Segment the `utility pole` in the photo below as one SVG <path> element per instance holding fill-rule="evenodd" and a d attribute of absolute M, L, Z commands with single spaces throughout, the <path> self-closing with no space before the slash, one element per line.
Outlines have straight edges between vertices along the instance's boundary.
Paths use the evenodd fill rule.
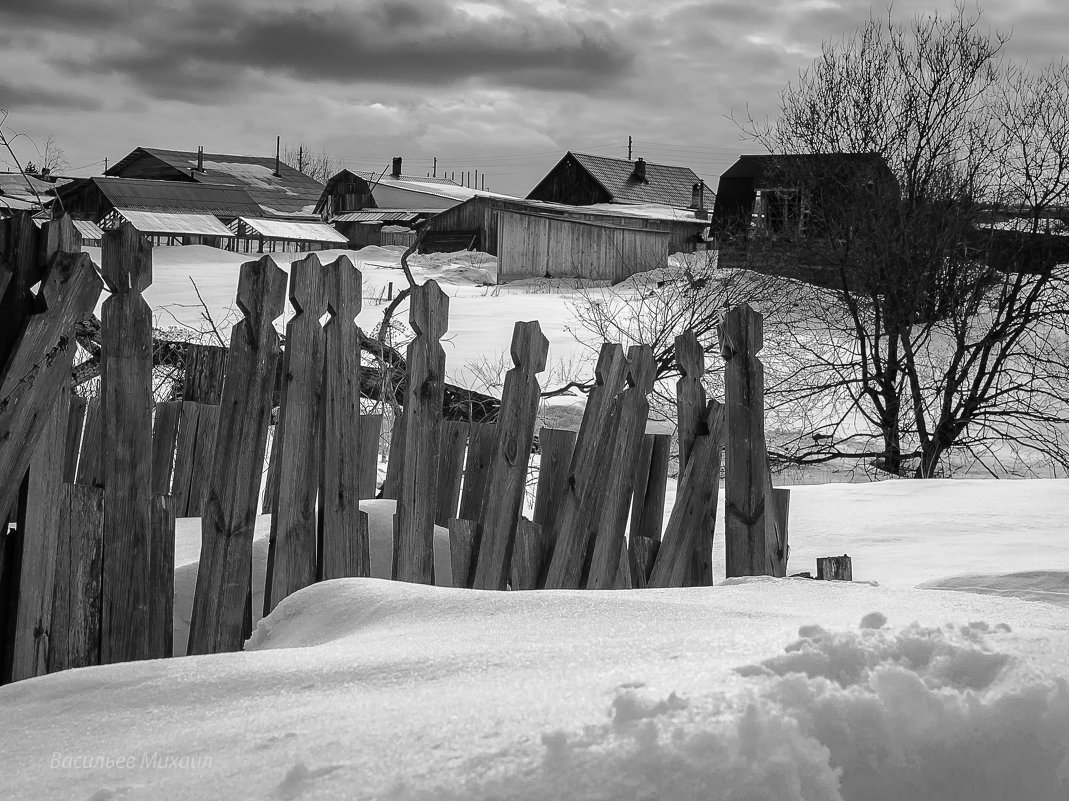
<path fill-rule="evenodd" d="M 303 145 L 299 145 L 298 160 L 298 171 L 303 173 Z"/>
<path fill-rule="evenodd" d="M 433 158 L 432 177 L 436 177 L 437 158 L 435 157 Z"/>
<path fill-rule="evenodd" d="M 628 139 L 628 144 L 627 157 L 628 161 L 632 160 L 632 138 L 629 134 Z"/>

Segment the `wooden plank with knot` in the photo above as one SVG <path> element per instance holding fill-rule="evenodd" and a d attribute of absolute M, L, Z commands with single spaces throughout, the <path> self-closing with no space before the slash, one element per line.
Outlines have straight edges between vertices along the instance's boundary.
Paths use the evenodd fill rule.
<path fill-rule="evenodd" d="M 587 589 L 611 589 L 617 586 L 617 578 L 621 568 L 621 552 L 625 547 L 625 535 L 633 488 L 634 468 L 644 437 L 649 411 L 648 395 L 653 389 L 655 367 L 652 350 L 648 345 L 636 345 L 628 349 L 628 387 L 621 393 L 610 447 L 607 457 L 611 466 L 598 506 L 592 556 L 586 583 Z"/>
<path fill-rule="evenodd" d="M 290 271 L 289 294 L 295 313 L 287 325 L 279 430 L 279 484 L 277 509 L 272 518 L 264 602 L 265 617 L 285 597 L 315 582 L 317 570 L 317 529 L 316 498 L 319 485 L 320 457 L 323 410 L 323 373 L 325 337 L 320 320 L 327 311 L 327 274 L 317 255 L 312 254 L 292 264 Z"/>
<path fill-rule="evenodd" d="M 346 577 L 368 577 L 371 572 L 367 526 L 362 524 L 359 500 L 362 496 L 361 478 L 362 448 L 360 404 L 360 332 L 354 320 L 361 310 L 362 277 L 348 257 L 342 256 L 324 267 L 327 274 L 327 303 L 331 317 L 324 327 L 324 428 L 319 498 L 319 543 L 318 578 L 322 580 Z"/>
<path fill-rule="evenodd" d="M 215 653 L 240 650 L 244 641 L 245 613 L 250 594 L 253 541 L 262 468 L 272 404 L 272 389 L 280 352 L 280 339 L 272 323 L 284 310 L 287 276 L 270 257 L 242 264 L 236 302 L 244 317 L 233 327 L 227 359 L 228 370 L 220 398 L 220 409 L 213 463 L 206 483 L 201 521 L 202 545 L 187 648 L 189 654 Z"/>
<path fill-rule="evenodd" d="M 52 604 L 52 628 L 49 655 L 49 672 L 100 664 L 101 591 L 104 511 L 104 492 L 102 488 L 88 485 L 64 484 L 57 498 L 60 511 L 60 538 Z"/>
<path fill-rule="evenodd" d="M 152 345 L 152 312 L 141 293 L 152 283 L 152 245 L 131 225 L 126 223 L 103 236 L 101 272 L 112 294 L 103 303 L 101 371 L 103 474 L 105 497 L 102 596 L 101 645 L 102 665 L 153 657 L 150 645 L 151 563 Z"/>
<path fill-rule="evenodd" d="M 550 539 L 555 533 L 555 519 L 567 486 L 569 471 L 578 432 L 570 430 L 542 427 L 539 432 L 539 469 L 532 520 L 542 527 L 542 556 L 538 583 L 542 587 L 548 567 L 548 556 L 553 550 L 554 542 Z"/>
<path fill-rule="evenodd" d="M 410 301 L 410 323 L 416 336 L 408 346 L 404 431 L 404 450 L 394 522 L 393 579 L 429 584 L 434 584 L 433 535 L 444 386 L 445 354 L 440 342 L 448 327 L 448 297 L 432 279 L 412 290 Z"/>
<path fill-rule="evenodd" d="M 537 321 L 515 323 L 510 355 L 515 366 L 507 372 L 504 381 L 501 406 L 496 426 L 497 432 L 486 489 L 483 494 L 477 533 L 477 559 L 473 588 L 505 590 L 508 582 L 515 536 L 526 489 L 527 475 L 541 389 L 536 375 L 545 369 L 549 344 Z"/>

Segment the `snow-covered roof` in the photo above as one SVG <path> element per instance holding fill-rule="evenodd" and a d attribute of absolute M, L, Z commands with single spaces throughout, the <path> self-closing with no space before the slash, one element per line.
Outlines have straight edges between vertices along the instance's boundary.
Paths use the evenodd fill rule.
<path fill-rule="evenodd" d="M 214 216 L 206 214 L 189 214 L 153 212 L 138 210 L 116 209 L 116 213 L 129 222 L 143 234 L 163 234 L 233 237 L 233 233 Z"/>
<path fill-rule="evenodd" d="M 307 242 L 347 244 L 348 238 L 326 223 L 252 218 L 241 217 L 238 221 L 264 238 Z"/>
<path fill-rule="evenodd" d="M 74 226 L 80 235 L 83 241 L 96 241 L 102 239 L 103 233 L 101 228 L 91 221 L 85 220 L 72 220 Z"/>

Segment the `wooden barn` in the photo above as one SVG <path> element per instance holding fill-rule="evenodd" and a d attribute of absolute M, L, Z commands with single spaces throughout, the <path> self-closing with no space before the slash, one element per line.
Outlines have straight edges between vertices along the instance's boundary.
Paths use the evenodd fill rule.
<path fill-rule="evenodd" d="M 636 161 L 568 152 L 549 172 L 528 195 L 527 199 L 575 205 L 606 204 L 654 204 L 680 208 L 704 208 L 704 182 L 691 168 L 651 163 L 639 157 Z"/>
<path fill-rule="evenodd" d="M 262 216 L 261 208 L 245 189 L 239 187 L 204 183 L 101 177 L 74 179 L 57 190 L 63 208 L 74 218 L 100 223 L 117 210 L 123 210 L 172 214 L 211 214 L 226 223 L 242 216 Z"/>
<path fill-rule="evenodd" d="M 486 196 L 473 198 L 429 220 L 420 252 L 477 249 L 499 257 L 499 282 L 531 277 L 577 277 L 617 282 L 635 273 L 662 267 L 670 254 L 704 248 L 703 232 L 709 222 L 688 212 L 662 206 L 624 206 L 607 204 L 581 207 L 535 201 Z"/>
<path fill-rule="evenodd" d="M 260 216 L 314 219 L 316 206 L 323 192 L 323 184 L 281 161 L 277 156 L 254 156 L 185 151 L 138 147 L 106 170 L 105 176 L 175 182 L 230 185 L 245 190 L 261 208 L 255 213 Z"/>

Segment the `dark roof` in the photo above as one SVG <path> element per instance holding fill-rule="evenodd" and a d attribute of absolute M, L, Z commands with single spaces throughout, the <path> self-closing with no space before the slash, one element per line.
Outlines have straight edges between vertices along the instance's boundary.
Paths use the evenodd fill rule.
<path fill-rule="evenodd" d="M 611 196 L 615 203 L 655 203 L 685 208 L 691 205 L 693 185 L 702 179 L 690 168 L 646 162 L 646 182 L 634 179 L 635 161 L 577 153 L 568 153 L 583 167 Z"/>
<path fill-rule="evenodd" d="M 36 201 L 36 196 L 30 186 L 40 195 L 43 201 L 47 201 L 54 187 L 52 183 L 40 179 L 32 175 L 27 175 L 17 172 L 0 173 L 0 195 Z"/>
<path fill-rule="evenodd" d="M 122 175 L 127 168 L 145 157 L 153 158 L 170 166 L 184 177 L 202 183 L 225 184 L 243 187 L 263 209 L 257 214 L 280 215 L 313 215 L 313 210 L 323 191 L 323 184 L 283 162 L 278 165 L 279 176 L 274 175 L 276 163 L 274 156 L 256 156 L 203 153 L 204 172 L 197 171 L 198 152 L 145 148 L 138 148 L 107 170 L 106 175 Z"/>
<path fill-rule="evenodd" d="M 361 182 L 369 195 L 372 187 L 365 176 L 361 174 L 356 173 L 344 167 L 343 169 L 329 178 L 322 191 L 317 201 L 313 210 L 315 214 L 320 214 L 326 205 L 328 197 L 333 194 L 338 184 L 343 181 L 352 182 Z"/>
<path fill-rule="evenodd" d="M 201 213 L 220 214 L 224 216 L 258 216 L 263 213 L 259 205 L 244 188 L 227 185 L 161 180 L 148 180 L 108 177 L 96 177 L 73 182 L 58 190 L 61 197 L 83 191 L 91 184 L 97 188 L 114 208 L 121 209 L 180 213 Z"/>
<path fill-rule="evenodd" d="M 883 170 L 888 169 L 880 153 L 829 153 L 827 154 L 753 155 L 743 155 L 726 171 L 722 174 L 720 178 L 741 178 L 760 179 L 780 171 L 803 170 L 808 174 L 817 174 L 842 166 L 849 166 L 853 168 L 868 166 Z"/>

